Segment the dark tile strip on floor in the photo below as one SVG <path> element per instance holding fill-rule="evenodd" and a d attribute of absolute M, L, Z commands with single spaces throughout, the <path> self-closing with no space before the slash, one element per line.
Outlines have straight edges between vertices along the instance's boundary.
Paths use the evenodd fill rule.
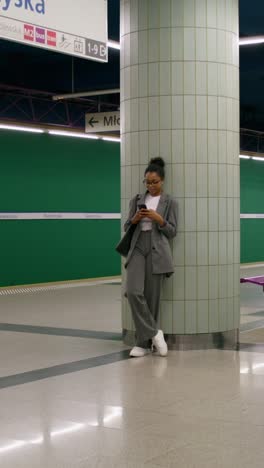
<path fill-rule="evenodd" d="M 6 331 L 28 333 L 45 334 L 49 335 L 60 336 L 64 336 L 82 338 L 98 339 L 105 340 L 122 341 L 122 334 L 120 333 L 88 330 L 76 329 L 42 326 L 37 326 L 20 324 L 0 323 L 0 331 Z"/>
<path fill-rule="evenodd" d="M 126 360 L 129 358 L 129 350 L 122 350 L 122 351 L 100 356 L 90 358 L 74 362 L 63 364 L 41 369 L 34 370 L 18 374 L 2 377 L 0 377 L 0 389 L 20 385 L 37 381 L 42 380 L 48 378 L 59 376 L 84 370 L 92 368 Z"/>

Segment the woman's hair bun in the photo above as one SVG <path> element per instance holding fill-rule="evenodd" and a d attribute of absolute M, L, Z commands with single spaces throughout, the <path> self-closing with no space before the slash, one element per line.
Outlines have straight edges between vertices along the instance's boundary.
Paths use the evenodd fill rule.
<path fill-rule="evenodd" d="M 165 163 L 163 159 L 164 158 L 159 157 L 155 157 L 150 160 L 150 165 L 155 165 L 163 168 L 165 167 Z"/>

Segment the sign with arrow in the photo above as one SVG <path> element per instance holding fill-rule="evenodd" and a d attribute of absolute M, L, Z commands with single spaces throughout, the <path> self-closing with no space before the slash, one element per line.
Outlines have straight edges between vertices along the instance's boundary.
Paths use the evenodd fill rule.
<path fill-rule="evenodd" d="M 110 112 L 100 113 L 86 114 L 85 118 L 86 122 L 85 129 L 86 133 L 94 133 L 103 132 L 116 131 L 120 131 L 120 111 L 116 112 Z"/>

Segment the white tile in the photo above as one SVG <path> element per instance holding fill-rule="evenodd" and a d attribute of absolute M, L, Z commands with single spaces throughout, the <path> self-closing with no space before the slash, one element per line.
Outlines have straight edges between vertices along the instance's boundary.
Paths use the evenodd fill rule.
<path fill-rule="evenodd" d="M 173 96 L 172 99 L 172 128 L 175 129 L 183 129 L 184 124 L 183 123 L 183 97 L 181 96 Z"/>
<path fill-rule="evenodd" d="M 227 271 L 228 273 L 227 266 L 225 265 L 219 265 L 219 297 L 221 298 L 225 298 L 227 295 Z"/>
<path fill-rule="evenodd" d="M 218 199 L 219 205 L 219 231 L 226 231 L 227 229 L 227 198 L 220 198 Z"/>
<path fill-rule="evenodd" d="M 132 198 L 133 194 L 132 193 L 132 175 L 131 166 L 127 166 L 129 167 L 125 167 L 125 179 L 126 197 L 128 198 Z"/>
<path fill-rule="evenodd" d="M 185 268 L 176 266 L 175 269 L 173 279 L 173 299 L 177 301 L 182 300 L 184 300 L 185 290 Z"/>
<path fill-rule="evenodd" d="M 216 29 L 217 23 L 217 0 L 209 0 L 211 1 L 207 2 L 207 27 Z"/>
<path fill-rule="evenodd" d="M 209 307 L 208 300 L 199 300 L 197 306 L 197 333 L 208 333 L 209 323 Z"/>
<path fill-rule="evenodd" d="M 159 63 L 150 63 L 148 66 L 148 88 L 149 96 L 159 96 L 160 92 L 160 67 Z"/>
<path fill-rule="evenodd" d="M 234 321 L 234 299 L 235 298 L 231 297 L 227 299 L 227 329 L 230 330 L 235 328 Z"/>
<path fill-rule="evenodd" d="M 139 73 L 139 79 L 138 77 L 139 83 L 139 97 L 144 97 L 148 96 L 148 65 L 142 64 L 144 65 L 139 65 L 139 69 L 138 67 Z"/>
<path fill-rule="evenodd" d="M 218 131 L 218 163 L 224 165 L 222 164 L 227 164 L 227 132 L 225 131 Z"/>
<path fill-rule="evenodd" d="M 160 60 L 161 62 L 166 61 L 170 61 L 171 59 L 171 29 L 169 28 L 161 28 L 160 31 Z M 163 9 L 163 8 L 164 7 L 160 8 Z"/>
<path fill-rule="evenodd" d="M 183 143 L 184 145 L 183 138 L 183 130 L 173 130 L 172 133 L 172 162 L 175 163 L 182 163 L 183 161 Z"/>
<path fill-rule="evenodd" d="M 185 235 L 185 265 L 188 266 L 196 266 L 197 264 L 197 237 L 196 233 L 190 232 L 186 232 Z"/>
<path fill-rule="evenodd" d="M 182 233 L 178 233 L 173 243 L 173 258 L 174 266 L 184 266 L 185 262 L 185 235 Z"/>
<path fill-rule="evenodd" d="M 197 218 L 196 203 L 196 199 L 194 198 L 186 198 L 185 201 L 185 208 L 184 212 L 185 222 L 185 227 L 186 231 L 196 231 L 197 225 Z"/>
<path fill-rule="evenodd" d="M 206 163 L 208 162 L 208 158 L 209 150 L 207 136 L 207 130 L 197 130 L 196 133 L 196 159 L 197 163 L 202 163 L 200 164 Z"/>
<path fill-rule="evenodd" d="M 138 98 L 139 96 L 139 82 L 138 75 L 139 69 L 138 71 L 138 66 L 133 66 L 130 68 L 131 74 L 131 84 L 130 88 L 131 92 L 131 98 Z"/>
<path fill-rule="evenodd" d="M 139 164 L 139 132 L 134 132 L 132 133 L 131 134 L 130 141 L 131 149 L 131 153 L 133 156 L 133 164 Z"/>
<path fill-rule="evenodd" d="M 167 95 L 167 96 L 172 94 L 172 88 L 171 69 L 171 63 L 165 63 L 165 62 L 161 64 L 160 69 L 160 95 Z"/>
<path fill-rule="evenodd" d="M 148 63 L 148 31 L 143 30 L 138 32 L 138 46 L 139 52 L 138 54 L 139 64 L 144 64 Z"/>
<path fill-rule="evenodd" d="M 186 165 L 177 163 L 172 165 L 173 187 L 174 185 L 174 195 L 176 198 L 180 197 L 184 197 L 185 192 L 184 181 L 184 166 Z"/>
<path fill-rule="evenodd" d="M 175 95 L 179 94 L 183 94 L 184 90 L 184 81 L 183 66 L 183 62 L 173 62 L 171 63 L 172 81 L 171 85 L 172 89 L 172 94 Z"/>
<path fill-rule="evenodd" d="M 230 32 L 226 32 L 226 61 L 228 64 L 232 64 L 232 52 L 233 34 Z"/>
<path fill-rule="evenodd" d="M 238 264 L 239 262 L 240 264 L 240 235 L 239 231 L 234 231 L 234 263 Z"/>
<path fill-rule="evenodd" d="M 234 227 L 234 208 L 233 199 L 231 198 L 227 200 L 227 230 L 232 231 L 233 231 Z"/>
<path fill-rule="evenodd" d="M 217 31 L 214 29 L 208 29 L 207 32 L 207 48 L 208 62 L 217 62 Z"/>
<path fill-rule="evenodd" d="M 197 198 L 197 230 L 200 231 L 207 231 L 208 229 L 208 198 Z"/>
<path fill-rule="evenodd" d="M 208 267 L 206 266 L 199 266 L 197 270 L 197 281 L 198 285 L 197 298 L 199 300 L 207 300 L 209 295 L 209 282 Z"/>
<path fill-rule="evenodd" d="M 185 130 L 184 133 L 184 162 L 187 163 L 195 163 L 196 161 L 196 143 L 195 139 L 196 133 L 194 130 Z"/>
<path fill-rule="evenodd" d="M 207 57 L 207 30 L 204 28 L 196 28 L 196 60 L 199 61 L 204 62 L 208 60 Z"/>
<path fill-rule="evenodd" d="M 141 185 L 142 179 L 139 166 L 138 165 L 134 165 L 132 166 L 131 179 L 131 186 L 132 194 L 135 194 L 140 193 L 141 189 Z"/>
<path fill-rule="evenodd" d="M 218 66 L 216 63 L 212 63 L 208 62 L 207 66 L 208 70 L 208 95 L 211 96 L 217 96 L 218 94 Z"/>
<path fill-rule="evenodd" d="M 160 132 L 156 130 L 152 131 L 149 131 L 149 157 L 156 156 L 157 156 L 158 149 L 160 148 Z"/>
<path fill-rule="evenodd" d="M 226 63 L 226 35 L 225 31 L 219 30 L 217 32 L 217 61 L 224 64 Z"/>
<path fill-rule="evenodd" d="M 223 164 L 219 164 L 218 166 L 219 188 L 219 197 L 226 197 L 227 195 L 227 165 Z"/>
<path fill-rule="evenodd" d="M 199 266 L 204 265 L 208 265 L 208 255 L 209 251 L 208 244 L 208 233 L 206 232 L 198 232 L 197 235 L 197 263 Z"/>
<path fill-rule="evenodd" d="M 129 133 L 131 130 L 130 119 L 131 109 L 131 105 L 129 101 L 128 101 L 124 107 L 124 111 L 126 111 L 123 113 L 124 119 L 124 123 L 123 121 L 124 127 L 124 132 Z"/>
<path fill-rule="evenodd" d="M 197 197 L 201 198 L 202 197 L 207 197 L 208 195 L 208 168 L 207 164 L 198 164 L 197 167 Z"/>
<path fill-rule="evenodd" d="M 218 231 L 219 216 L 218 199 L 216 198 L 209 198 L 208 201 L 208 213 L 209 218 L 208 222 L 209 226 L 209 231 Z"/>
<path fill-rule="evenodd" d="M 125 142 L 124 140 L 125 148 L 125 165 L 130 165 L 131 163 L 131 133 L 127 133 L 125 136 Z"/>
<path fill-rule="evenodd" d="M 217 144 L 218 136 L 218 131 L 216 130 L 208 130 L 208 162 L 214 164 L 216 164 L 218 161 L 218 148 Z"/>
<path fill-rule="evenodd" d="M 205 0 L 200 0 L 197 2 L 196 0 L 195 5 L 195 19 L 196 27 L 204 27 L 204 29 L 207 25 L 207 1 Z"/>
<path fill-rule="evenodd" d="M 227 330 L 227 300 L 226 298 L 222 298 L 220 299 L 219 300 L 219 329 L 224 331 Z"/>
<path fill-rule="evenodd" d="M 139 99 L 132 99 L 130 102 L 131 113 L 130 122 L 130 132 L 139 131 Z"/>
<path fill-rule="evenodd" d="M 227 156 L 227 164 L 232 164 L 233 162 L 233 134 L 231 131 L 227 131 L 226 135 L 227 141 L 226 140 Z"/>
<path fill-rule="evenodd" d="M 219 247 L 218 249 L 219 241 L 219 237 L 218 232 L 209 232 L 209 265 L 218 265 L 218 257 L 219 257 L 218 253 Z"/>
<path fill-rule="evenodd" d="M 160 7 L 159 2 L 160 4 L 159 0 L 152 0 L 151 3 L 151 8 L 148 9 L 148 27 L 151 29 L 160 27 L 159 18 Z"/>
<path fill-rule="evenodd" d="M 209 331 L 211 332 L 215 332 L 219 331 L 219 319 L 218 315 L 219 301 L 218 299 L 213 299 L 215 300 L 209 300 Z"/>
<path fill-rule="evenodd" d="M 183 198 L 179 198 L 177 199 L 178 207 L 178 232 L 183 232 L 185 229 L 185 199 Z"/>
<path fill-rule="evenodd" d="M 219 99 L 218 97 L 218 126 L 219 130 L 227 130 L 227 113 L 226 98 L 224 98 L 220 97 Z"/>
<path fill-rule="evenodd" d="M 167 28 L 171 26 L 171 1 L 169 0 L 163 0 L 162 4 L 162 8 L 160 8 L 160 27 L 163 28 Z"/>
<path fill-rule="evenodd" d="M 130 37 L 131 36 L 127 35 L 125 36 L 124 37 L 124 66 L 126 67 L 130 66 Z"/>
<path fill-rule="evenodd" d="M 165 333 L 171 333 L 172 328 L 173 324 L 173 311 L 172 306 L 173 302 L 171 301 L 162 301 L 161 304 L 161 309 L 160 322 L 161 328 L 164 332 Z"/>
<path fill-rule="evenodd" d="M 173 28 L 171 32 L 171 60 L 174 61 L 183 61 L 184 59 L 184 39 L 183 28 Z"/>
<path fill-rule="evenodd" d="M 193 28 L 185 28 L 184 31 L 184 58 L 185 62 L 186 60 L 195 61 L 195 29 Z"/>
<path fill-rule="evenodd" d="M 224 97 L 228 96 L 227 95 L 227 69 L 225 64 L 219 63 L 218 66 L 218 92 L 219 96 Z"/>
<path fill-rule="evenodd" d="M 159 62 L 160 57 L 159 48 L 160 37 L 159 33 L 159 29 L 149 29 L 148 32 L 148 61 L 151 62 Z"/>
<path fill-rule="evenodd" d="M 179 0 L 176 2 L 171 2 L 171 5 L 172 27 L 183 27 L 184 25 L 184 6 L 185 0 Z"/>
<path fill-rule="evenodd" d="M 217 197 L 218 195 L 218 168 L 217 164 L 208 164 L 208 174 L 209 178 L 208 181 L 209 197 Z"/>
<path fill-rule="evenodd" d="M 234 270 L 233 263 L 227 266 L 227 296 L 229 297 L 233 297 L 234 295 Z"/>
<path fill-rule="evenodd" d="M 161 296 L 162 300 L 166 300 L 168 301 L 172 299 L 173 295 L 173 276 L 172 276 L 168 278 L 165 278 L 162 284 L 162 291 Z"/>
<path fill-rule="evenodd" d="M 201 95 L 207 95 L 208 91 L 207 86 L 207 63 L 201 62 L 197 62 L 196 65 L 196 94 Z"/>
<path fill-rule="evenodd" d="M 232 264 L 234 260 L 234 244 L 233 233 L 231 232 L 227 232 L 227 263 Z"/>
<path fill-rule="evenodd" d="M 126 3 L 125 1 L 124 8 L 124 30 L 126 34 L 129 34 L 130 32 L 130 6 L 128 2 Z"/>
<path fill-rule="evenodd" d="M 212 130 L 216 130 L 218 127 L 218 102 L 217 97 L 208 96 L 208 129 Z M 210 153 L 209 155 L 209 161 L 210 159 Z"/>
<path fill-rule="evenodd" d="M 196 164 L 185 164 L 185 171 L 184 175 L 185 179 L 185 196 L 188 197 L 196 197 L 197 195 L 197 182 L 196 184 L 197 177 L 196 168 Z"/>
<path fill-rule="evenodd" d="M 195 267 L 190 267 L 186 266 L 185 271 L 185 286 L 186 284 L 185 291 L 185 300 L 187 301 L 192 300 L 196 300 L 197 298 L 197 268 Z"/>
<path fill-rule="evenodd" d="M 184 96 L 184 128 L 189 129 L 195 129 L 196 125 L 196 114 L 195 116 L 196 101 L 194 96 Z"/>
<path fill-rule="evenodd" d="M 172 121 L 171 96 L 161 96 L 160 99 L 160 128 L 166 130 L 171 129 L 172 127 Z"/>
<path fill-rule="evenodd" d="M 148 99 L 146 98 L 140 98 L 139 101 L 139 125 L 140 131 L 148 130 L 149 126 L 148 115 L 149 115 L 148 108 Z"/>
<path fill-rule="evenodd" d="M 195 0 L 184 0 L 184 26 L 187 27 L 191 27 L 195 26 Z"/>
<path fill-rule="evenodd" d="M 159 115 L 160 111 L 159 104 L 159 98 L 157 97 L 153 97 L 149 98 L 149 129 L 152 130 L 159 130 Z"/>
<path fill-rule="evenodd" d="M 226 265 L 227 263 L 227 232 L 221 231 L 223 232 L 219 232 L 219 264 Z"/>
<path fill-rule="evenodd" d="M 196 85 L 195 80 L 195 72 L 196 68 L 195 66 L 195 62 L 187 62 L 185 63 L 184 64 L 184 94 L 188 95 L 194 95 L 195 93 L 195 89 Z"/>
<path fill-rule="evenodd" d="M 234 217 L 233 215 L 234 223 L 234 229 L 235 231 L 239 231 L 240 229 L 240 200 L 239 198 L 235 198 L 233 199 L 234 207 Z"/>
<path fill-rule="evenodd" d="M 197 333 L 197 302 L 195 301 L 186 301 L 185 306 L 185 333 L 188 334 Z"/>
<path fill-rule="evenodd" d="M 220 29 L 226 29 L 226 2 L 224 1 L 218 0 L 217 5 L 217 28 Z"/>
<path fill-rule="evenodd" d="M 205 96 L 197 96 L 196 99 L 196 122 L 197 128 L 202 129 L 207 129 L 208 127 L 208 120 L 207 101 L 207 97 Z"/>
<path fill-rule="evenodd" d="M 172 145 L 171 130 L 160 130 L 160 148 L 159 153 L 160 155 L 164 160 L 166 164 L 171 164 L 172 162 Z M 167 170 L 167 178 L 170 173 L 171 173 L 171 169 L 169 172 Z"/>
<path fill-rule="evenodd" d="M 149 135 L 148 131 L 140 131 L 139 134 L 139 160 L 141 165 L 144 165 L 148 163 L 149 147 Z"/>
<path fill-rule="evenodd" d="M 139 60 L 138 53 L 139 48 L 138 47 L 138 33 L 132 33 L 130 36 L 130 47 L 131 61 L 131 65 L 138 65 Z"/>
<path fill-rule="evenodd" d="M 176 334 L 181 334 L 185 333 L 185 303 L 186 302 L 177 300 L 173 302 L 173 333 Z"/>
<path fill-rule="evenodd" d="M 124 79 L 124 96 L 126 99 L 130 99 L 131 97 L 131 79 L 130 68 L 125 68 L 124 71 L 124 75 L 123 73 Z"/>
<path fill-rule="evenodd" d="M 146 2 L 140 2 L 139 0 L 138 5 L 138 16 L 139 26 L 139 30 L 144 30 L 148 28 L 148 3 Z"/>
<path fill-rule="evenodd" d="M 209 298 L 212 299 L 217 299 L 218 297 L 218 287 L 219 279 L 218 281 L 219 274 L 218 269 L 218 265 L 216 266 L 209 266 Z"/>
<path fill-rule="evenodd" d="M 139 14 L 138 7 L 138 2 L 137 0 L 133 0 L 131 1 L 130 14 L 130 30 L 131 32 L 135 31 L 134 32 L 138 31 L 138 19 L 139 21 L 138 12 Z"/>

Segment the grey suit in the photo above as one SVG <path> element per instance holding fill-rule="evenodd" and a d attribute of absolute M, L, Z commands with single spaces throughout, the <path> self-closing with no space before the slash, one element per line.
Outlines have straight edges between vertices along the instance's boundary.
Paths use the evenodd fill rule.
<path fill-rule="evenodd" d="M 141 227 L 140 222 L 136 228 L 133 237 L 125 266 L 127 270 L 127 282 L 126 293 L 130 306 L 136 329 L 136 345 L 142 347 L 148 347 L 148 341 L 156 335 L 158 330 L 157 323 L 159 312 L 160 295 L 162 280 L 164 275 L 169 276 L 174 272 L 172 255 L 169 240 L 173 238 L 176 234 L 177 224 L 177 205 L 175 200 L 167 194 L 161 194 L 160 200 L 156 211 L 162 216 L 165 222 L 165 226 L 161 227 L 153 221 L 152 231 L 141 231 Z M 138 205 L 144 203 L 146 194 L 142 195 L 138 195 L 131 200 L 130 205 L 128 218 L 123 229 L 127 230 L 131 223 L 133 217 L 137 210 Z"/>

